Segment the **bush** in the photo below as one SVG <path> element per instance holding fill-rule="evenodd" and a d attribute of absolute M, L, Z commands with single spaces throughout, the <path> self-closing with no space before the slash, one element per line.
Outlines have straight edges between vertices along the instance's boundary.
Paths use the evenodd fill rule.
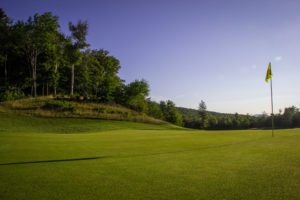
<path fill-rule="evenodd" d="M 155 102 L 148 99 L 147 104 L 147 110 L 146 114 L 153 117 L 157 119 L 163 119 L 163 114 L 159 104 Z"/>
<path fill-rule="evenodd" d="M 4 92 L 0 94 L 0 101 L 7 101 L 19 99 L 24 97 L 25 96 L 23 92 L 23 90 L 22 92 L 19 88 L 13 87 L 9 87 L 9 88 L 4 91 Z"/>
<path fill-rule="evenodd" d="M 127 101 L 127 107 L 128 107 L 138 112 L 145 112 L 147 109 L 147 103 L 144 99 L 144 97 L 140 96 L 136 96 L 134 97 L 130 97 Z"/>
<path fill-rule="evenodd" d="M 43 108 L 52 110 L 61 111 L 68 111 L 73 112 L 75 111 L 75 107 L 74 106 L 71 102 L 63 101 L 56 101 L 52 100 L 47 102 L 46 103 L 43 107 Z"/>

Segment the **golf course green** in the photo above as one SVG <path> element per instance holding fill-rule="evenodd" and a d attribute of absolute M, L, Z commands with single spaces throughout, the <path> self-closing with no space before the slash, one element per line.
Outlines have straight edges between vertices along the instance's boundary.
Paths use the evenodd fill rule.
<path fill-rule="evenodd" d="M 21 200 L 92 199 L 135 200 L 148 199 L 158 200 L 163 199 L 202 200 L 221 199 L 236 200 L 245 199 L 273 199 L 300 199 L 300 129 L 276 130 L 273 138 L 270 130 L 203 131 L 186 129 L 167 124 L 161 125 L 154 125 L 130 122 L 108 121 L 93 119 L 51 118 L 41 118 L 2 112 L 0 116 L 0 200 Z"/>

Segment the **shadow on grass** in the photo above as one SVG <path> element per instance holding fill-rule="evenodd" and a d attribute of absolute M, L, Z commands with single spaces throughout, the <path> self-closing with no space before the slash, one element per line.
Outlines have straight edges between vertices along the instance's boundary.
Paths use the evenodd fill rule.
<path fill-rule="evenodd" d="M 162 155 L 175 154 L 190 152 L 196 151 L 213 149 L 227 147 L 246 144 L 250 144 L 259 141 L 263 141 L 271 139 L 268 137 L 266 138 L 262 138 L 237 142 L 231 143 L 233 142 L 217 145 L 212 145 L 201 147 L 188 149 L 169 151 L 161 152 L 147 153 L 141 154 L 125 155 L 121 155 L 101 156 L 95 157 L 75 158 L 69 159 L 49 160 L 31 161 L 21 162 L 1 163 L 0 162 L 0 166 L 7 165 L 19 165 L 28 164 L 49 163 L 67 162 L 76 161 L 92 160 L 101 159 L 119 159 L 141 157 L 146 157 Z"/>
<path fill-rule="evenodd" d="M 45 163 L 49 163 L 66 162 L 78 161 L 89 160 L 94 160 L 104 158 L 106 157 L 87 157 L 85 158 L 78 158 L 64 159 L 48 160 L 31 161 L 19 162 L 4 163 L 0 163 L 0 167 L 2 165 L 17 165 L 30 164 Z"/>

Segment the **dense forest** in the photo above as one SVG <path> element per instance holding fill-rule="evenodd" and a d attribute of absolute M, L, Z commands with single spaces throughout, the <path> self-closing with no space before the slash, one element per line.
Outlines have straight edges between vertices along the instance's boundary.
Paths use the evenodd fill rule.
<path fill-rule="evenodd" d="M 29 17 L 27 21 L 19 21 L 13 22 L 6 14 L 4 10 L 0 9 L 0 94 L 0 101 L 12 100 L 27 97 L 47 96 L 51 95 L 59 99 L 66 100 L 120 104 L 136 111 L 145 113 L 150 116 L 182 126 L 200 129 L 241 129 L 270 127 L 271 119 L 268 115 L 255 116 L 234 114 L 220 114 L 206 111 L 206 104 L 202 100 L 198 110 L 179 108 L 170 100 L 157 103 L 148 98 L 150 88 L 146 80 L 136 80 L 127 84 L 117 75 L 121 67 L 120 61 L 106 50 L 100 49 L 91 49 L 86 39 L 88 32 L 88 21 L 69 22 L 69 35 L 60 32 L 59 18 L 51 13 L 37 14 Z M 275 123 L 277 128 L 300 127 L 300 116 L 299 109 L 295 107 L 285 108 L 284 113 L 275 114 Z"/>

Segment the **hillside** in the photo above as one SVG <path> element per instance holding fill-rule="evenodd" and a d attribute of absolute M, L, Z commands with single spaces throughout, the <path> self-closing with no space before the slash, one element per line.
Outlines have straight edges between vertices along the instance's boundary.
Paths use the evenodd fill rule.
<path fill-rule="evenodd" d="M 37 98 L 28 98 L 17 100 L 12 101 L 8 101 L 0 103 L 0 111 L 5 112 L 10 112 L 26 115 L 44 117 L 56 117 L 79 118 L 99 119 L 108 120 L 112 120 L 127 121 L 148 123 L 155 124 L 166 124 L 166 122 L 150 117 L 143 113 L 137 112 L 119 105 L 115 104 L 88 103 L 84 102 L 72 101 L 67 99 L 63 100 L 57 100 L 51 97 L 39 97 Z"/>
<path fill-rule="evenodd" d="M 183 117 L 199 118 L 199 111 L 196 109 L 180 107 L 177 107 L 178 110 Z M 230 116 L 234 116 L 236 114 L 227 113 L 223 113 L 211 111 L 207 111 L 208 114 L 213 116 L 220 117 Z M 243 116 L 242 114 L 241 116 Z"/>
<path fill-rule="evenodd" d="M 186 129 L 170 124 L 164 123 L 160 124 L 142 123 L 133 122 L 127 121 L 105 120 L 97 119 L 87 119 L 80 117 L 67 118 L 63 117 L 42 117 L 26 115 L 21 114 L 21 116 L 19 112 L 3 112 L 3 110 L 0 110 L 0 133 L 9 133 L 13 134 L 24 133 L 50 133 L 71 134 L 78 133 L 99 132 L 117 130 L 125 130 L 127 129 L 134 130 L 184 130 Z"/>
<path fill-rule="evenodd" d="M 236 114 L 221 113 L 209 111 L 206 111 L 203 120 L 198 110 L 186 108 L 179 107 L 177 108 L 182 117 L 184 126 L 189 128 L 202 129 L 223 130 L 244 129 L 259 128 L 266 127 L 270 127 L 269 119 L 265 118 L 259 118 L 254 116 L 246 115 L 235 113 Z"/>

